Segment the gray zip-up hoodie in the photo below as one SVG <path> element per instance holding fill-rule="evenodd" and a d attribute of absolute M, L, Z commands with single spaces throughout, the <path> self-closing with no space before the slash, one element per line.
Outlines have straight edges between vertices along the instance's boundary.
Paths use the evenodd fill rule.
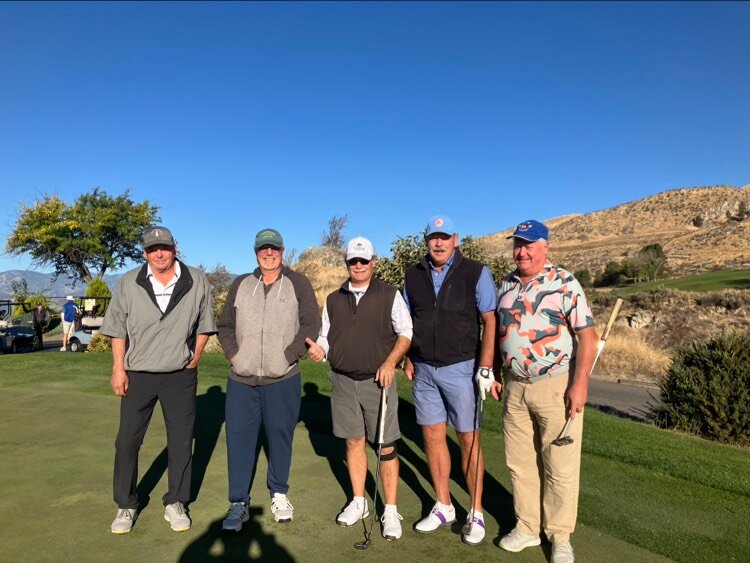
<path fill-rule="evenodd" d="M 191 360 L 197 334 L 215 334 L 216 330 L 213 314 L 213 304 L 208 280 L 202 271 L 180 262 L 181 274 L 175 286 L 166 310 L 163 314 L 157 303 L 151 282 L 147 279 L 147 264 L 123 274 L 116 287 L 106 312 L 100 332 L 110 337 L 126 339 L 125 370 L 162 373 L 182 370 Z"/>
<path fill-rule="evenodd" d="M 320 329 L 320 315 L 312 286 L 305 276 L 283 266 L 280 277 L 268 287 L 264 285 L 259 267 L 251 274 L 243 274 L 234 280 L 218 322 L 218 337 L 227 357 L 232 363 L 231 379 L 254 386 L 278 382 L 289 378 L 298 373 L 297 363 L 307 350 L 305 343 L 306 338 L 316 339 Z"/>

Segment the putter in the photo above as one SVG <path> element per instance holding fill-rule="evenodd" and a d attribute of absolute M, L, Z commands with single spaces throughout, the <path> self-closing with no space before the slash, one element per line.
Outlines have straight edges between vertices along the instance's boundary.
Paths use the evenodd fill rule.
<path fill-rule="evenodd" d="M 481 428 L 483 423 L 483 412 L 484 400 L 480 391 L 477 393 L 476 410 L 476 416 L 477 430 L 480 431 L 477 435 L 476 445 L 477 447 L 477 456 L 475 480 L 474 494 L 472 497 L 470 511 L 471 519 L 464 524 L 461 531 L 463 535 L 467 535 L 471 533 L 474 522 L 473 519 L 473 514 L 476 498 L 476 484 L 478 480 L 479 470 L 479 451 L 481 447 Z"/>
<path fill-rule="evenodd" d="M 370 527 L 368 532 L 365 527 L 365 539 L 354 544 L 354 547 L 359 550 L 365 550 L 370 546 L 372 533 L 374 526 L 376 510 L 376 506 L 378 493 L 379 471 L 381 463 L 382 446 L 384 439 L 384 429 L 387 410 L 387 389 L 382 386 L 380 401 L 378 434 L 376 440 L 378 447 L 378 454 L 375 475 L 375 490 L 373 498 L 373 503 Z"/>
<path fill-rule="evenodd" d="M 618 298 L 608 321 L 597 345 L 597 350 L 590 373 L 593 373 L 593 370 L 603 350 L 610 332 L 622 305 L 623 300 Z M 564 446 L 574 443 L 574 439 L 569 434 L 572 421 L 571 414 L 569 411 L 567 420 L 560 437 L 550 442 L 556 446 Z"/>

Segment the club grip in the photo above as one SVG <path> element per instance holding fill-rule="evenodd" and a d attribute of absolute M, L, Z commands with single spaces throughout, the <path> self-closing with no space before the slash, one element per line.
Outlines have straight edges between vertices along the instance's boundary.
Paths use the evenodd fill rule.
<path fill-rule="evenodd" d="M 387 411 L 387 388 L 382 386 L 381 390 L 380 405 L 380 416 L 378 429 L 377 444 L 383 444 L 384 438 L 385 423 Z"/>
<path fill-rule="evenodd" d="M 603 341 L 607 340 L 609 333 L 618 315 L 623 302 L 622 298 L 618 298 L 615 304 L 609 319 L 602 334 L 600 339 Z"/>

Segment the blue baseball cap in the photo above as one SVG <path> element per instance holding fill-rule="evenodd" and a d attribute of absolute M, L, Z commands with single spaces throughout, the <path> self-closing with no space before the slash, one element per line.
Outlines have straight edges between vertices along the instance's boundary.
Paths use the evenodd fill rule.
<path fill-rule="evenodd" d="M 443 233 L 451 236 L 455 234 L 455 229 L 453 221 L 449 217 L 442 215 L 437 215 L 430 218 L 426 228 L 426 232 L 425 236 L 429 236 L 436 233 Z"/>
<path fill-rule="evenodd" d="M 517 226 L 513 234 L 505 238 L 519 238 L 527 241 L 534 242 L 540 240 L 540 239 L 549 240 L 549 229 L 542 223 L 532 219 L 524 221 Z"/>

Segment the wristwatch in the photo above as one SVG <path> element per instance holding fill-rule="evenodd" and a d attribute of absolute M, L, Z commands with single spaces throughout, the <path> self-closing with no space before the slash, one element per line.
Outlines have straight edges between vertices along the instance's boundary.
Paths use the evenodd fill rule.
<path fill-rule="evenodd" d="M 478 372 L 479 376 L 484 378 L 493 379 L 494 377 L 493 369 L 488 367 L 479 367 Z"/>

